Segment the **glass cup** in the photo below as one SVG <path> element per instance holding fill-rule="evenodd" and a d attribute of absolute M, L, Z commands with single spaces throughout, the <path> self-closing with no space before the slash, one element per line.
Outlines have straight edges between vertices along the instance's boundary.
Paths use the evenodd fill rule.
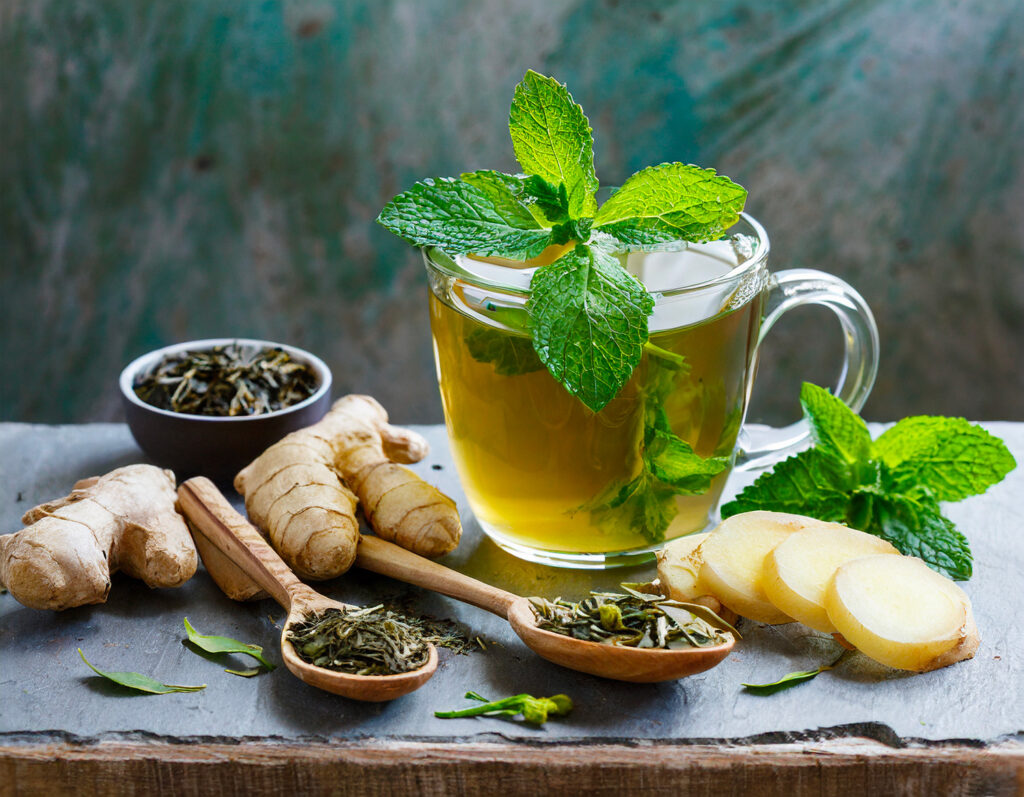
<path fill-rule="evenodd" d="M 743 426 L 762 340 L 778 319 L 793 307 L 817 303 L 834 311 L 843 329 L 846 352 L 835 393 L 856 411 L 866 400 L 877 373 L 878 335 L 873 317 L 862 297 L 844 281 L 818 270 L 794 269 L 771 274 L 768 269 L 769 242 L 761 225 L 744 213 L 727 238 L 701 245 L 681 243 L 653 252 L 621 255 L 623 265 L 644 283 L 655 299 L 648 345 L 630 380 L 605 408 L 594 414 L 549 375 L 532 350 L 525 306 L 536 265 L 450 256 L 434 248 L 424 252 L 431 290 L 430 315 L 438 377 L 452 453 L 470 506 L 485 533 L 500 547 L 521 558 L 549 565 L 579 568 L 604 568 L 641 563 L 669 539 L 703 530 L 712 519 L 730 470 L 763 467 L 797 450 L 809 434 L 802 423 L 753 438 Z M 658 482 L 645 456 L 654 426 L 665 424 L 701 458 L 717 458 L 723 470 L 681 489 Z"/>

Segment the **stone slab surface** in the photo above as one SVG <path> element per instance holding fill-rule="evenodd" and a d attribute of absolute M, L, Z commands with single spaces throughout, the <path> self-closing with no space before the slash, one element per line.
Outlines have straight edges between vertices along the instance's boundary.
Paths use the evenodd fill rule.
<path fill-rule="evenodd" d="M 486 652 L 456 657 L 443 650 L 438 674 L 420 691 L 388 704 L 360 704 L 307 687 L 283 668 L 249 680 L 225 674 L 224 664 L 204 659 L 182 646 L 184 616 L 200 630 L 260 643 L 278 660 L 279 625 L 285 613 L 271 601 L 237 605 L 223 596 L 203 571 L 179 590 L 151 591 L 128 578 L 117 577 L 107 604 L 54 613 L 25 609 L 8 595 L 0 595 L 0 740 L 83 739 L 197 739 L 482 741 L 500 739 L 540 742 L 571 741 L 769 742 L 847 736 L 871 737 L 887 743 L 965 740 L 977 742 L 1024 741 L 1024 661 L 1019 653 L 1024 630 L 1021 609 L 1024 539 L 1020 522 L 1024 469 L 1019 468 L 987 494 L 945 508 L 971 541 L 976 560 L 975 577 L 964 586 L 974 603 L 983 643 L 975 659 L 935 673 L 913 675 L 887 670 L 858 655 L 811 682 L 767 698 L 743 693 L 741 682 L 767 682 L 791 671 L 815 666 L 835 655 L 832 643 L 796 624 L 774 628 L 747 623 L 735 653 L 716 669 L 678 682 L 655 685 L 626 685 L 568 671 L 539 659 L 522 645 L 503 621 L 478 609 L 358 570 L 320 586 L 331 597 L 362 604 L 405 596 L 419 612 L 456 618 L 490 644 Z M 143 459 L 124 425 L 45 426 L 0 423 L 0 530 L 14 531 L 22 513 L 36 503 L 66 493 L 75 479 Z M 432 454 L 414 469 L 459 501 L 465 526 L 464 543 L 444 561 L 456 569 L 520 594 L 576 596 L 594 588 L 653 577 L 653 565 L 597 574 L 553 569 L 516 560 L 485 538 L 466 508 L 441 426 L 418 427 L 431 440 Z M 521 692 L 570 694 L 578 706 L 571 716 L 537 729 L 498 719 L 435 720 L 434 710 L 462 707 L 467 689 L 496 697 Z M 203 692 L 160 696 L 124 696 L 119 689 L 91 675 L 76 653 L 78 646 L 102 669 L 141 671 L 171 683 L 209 684 Z M 986 423 L 985 427 L 1005 439 L 1019 461 L 1024 460 L 1024 424 Z M 753 479 L 751 474 L 733 474 L 727 497 Z"/>

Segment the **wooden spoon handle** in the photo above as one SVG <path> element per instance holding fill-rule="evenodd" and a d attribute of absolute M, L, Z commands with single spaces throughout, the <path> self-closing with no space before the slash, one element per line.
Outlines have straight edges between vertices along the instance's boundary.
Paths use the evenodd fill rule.
<path fill-rule="evenodd" d="M 241 570 L 261 587 L 283 607 L 288 610 L 296 593 L 307 589 L 255 528 L 233 508 L 216 486 L 206 477 L 195 477 L 184 482 L 178 489 L 179 504 L 183 513 L 207 540 L 221 551 Z"/>
<path fill-rule="evenodd" d="M 519 597 L 448 568 L 377 537 L 362 534 L 358 547 L 355 564 L 359 567 L 446 595 L 486 610 L 506 619 L 510 605 Z"/>

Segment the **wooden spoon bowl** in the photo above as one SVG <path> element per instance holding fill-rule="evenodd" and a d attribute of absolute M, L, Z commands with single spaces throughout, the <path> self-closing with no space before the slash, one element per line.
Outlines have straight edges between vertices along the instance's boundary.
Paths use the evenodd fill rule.
<path fill-rule="evenodd" d="M 546 660 L 567 668 L 610 679 L 638 683 L 649 683 L 676 680 L 714 667 L 730 653 L 734 645 L 734 640 L 712 647 L 671 649 L 619 646 L 580 640 L 536 627 L 536 616 L 528 599 L 519 597 L 508 608 L 508 620 L 513 629 L 529 648 Z"/>
<path fill-rule="evenodd" d="M 417 669 L 400 674 L 367 676 L 344 673 L 316 666 L 302 660 L 287 637 L 289 627 L 305 619 L 307 614 L 330 608 L 347 609 L 353 608 L 322 595 L 300 581 L 251 524 L 236 512 L 212 482 L 201 476 L 182 483 L 178 490 L 180 509 L 190 521 L 201 550 L 208 544 L 219 550 L 239 571 L 257 584 L 289 612 L 281 634 L 281 655 L 287 669 L 306 683 L 323 690 L 360 701 L 379 702 L 398 698 L 422 686 L 436 671 L 438 660 L 436 648 L 430 644 L 428 661 Z"/>

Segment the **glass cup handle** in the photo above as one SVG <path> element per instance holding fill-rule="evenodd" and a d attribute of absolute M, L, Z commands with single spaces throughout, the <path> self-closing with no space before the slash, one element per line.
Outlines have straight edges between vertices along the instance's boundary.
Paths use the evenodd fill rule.
<path fill-rule="evenodd" d="M 860 411 L 872 388 L 878 371 L 879 336 L 874 318 L 864 299 L 849 284 L 835 276 L 812 269 L 789 269 L 774 274 L 757 344 L 759 348 L 770 330 L 783 314 L 796 307 L 807 305 L 819 305 L 827 307 L 835 313 L 843 329 L 844 341 L 844 359 L 841 373 L 833 392 L 855 411 Z M 809 436 L 806 422 L 802 420 L 781 429 L 752 429 L 745 424 L 739 436 L 735 468 L 739 470 L 753 470 L 766 467 L 796 452 L 803 447 Z"/>

